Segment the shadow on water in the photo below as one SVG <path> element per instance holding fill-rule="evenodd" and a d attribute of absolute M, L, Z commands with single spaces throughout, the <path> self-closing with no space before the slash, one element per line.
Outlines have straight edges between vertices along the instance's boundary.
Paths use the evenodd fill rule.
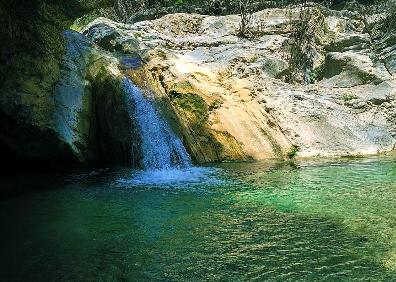
<path fill-rule="evenodd" d="M 45 190 L 35 193 L 1 199 L 0 216 L 3 228 L 1 233 L 0 276 L 7 281 L 189 281 L 193 280 L 228 281 L 335 281 L 396 281 L 396 273 L 393 268 L 395 249 L 395 220 L 396 162 L 392 159 L 347 160 L 345 161 L 280 163 L 276 162 L 258 163 L 229 163 L 177 171 L 138 172 L 123 168 L 75 174 L 66 178 L 57 190 Z M 43 186 L 48 184 L 42 179 Z"/>

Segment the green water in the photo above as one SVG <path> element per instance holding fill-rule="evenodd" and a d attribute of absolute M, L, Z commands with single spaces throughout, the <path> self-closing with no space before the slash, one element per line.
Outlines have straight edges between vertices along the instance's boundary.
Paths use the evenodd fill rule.
<path fill-rule="evenodd" d="M 128 169 L 108 170 L 62 177 L 51 175 L 3 180 L 2 187 L 23 188 L 46 188 L 29 193 L 5 197 L 0 200 L 1 230 L 0 281 L 396 281 L 396 160 L 392 158 L 375 158 L 332 162 L 262 163 L 225 164 L 208 167 L 162 173 L 132 173 Z"/>

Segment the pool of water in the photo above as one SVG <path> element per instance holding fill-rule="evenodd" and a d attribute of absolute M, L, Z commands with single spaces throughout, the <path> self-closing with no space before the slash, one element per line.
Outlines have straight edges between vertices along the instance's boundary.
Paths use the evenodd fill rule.
<path fill-rule="evenodd" d="M 31 191 L 0 198 L 0 211 L 1 228 L 0 237 L 0 276 L 2 281 L 396 281 L 396 158 L 374 158 L 339 161 L 304 161 L 293 163 L 233 163 L 179 170 L 140 172 L 123 169 L 108 169 L 65 176 L 48 175 L 19 177 L 14 179 L 1 180 L 3 188 L 32 190 Z"/>

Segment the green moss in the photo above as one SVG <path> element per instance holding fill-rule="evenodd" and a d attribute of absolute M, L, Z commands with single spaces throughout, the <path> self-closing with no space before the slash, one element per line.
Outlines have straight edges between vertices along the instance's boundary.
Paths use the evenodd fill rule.
<path fill-rule="evenodd" d="M 105 81 L 108 76 L 109 75 L 104 66 L 99 66 L 99 67 L 92 68 L 95 69 L 95 72 L 90 74 L 90 80 L 92 80 L 97 83 L 99 83 Z"/>
<path fill-rule="evenodd" d="M 171 102 L 177 110 L 183 114 L 184 116 L 191 134 L 195 137 L 195 141 L 200 143 L 201 151 L 204 147 L 205 154 L 213 155 L 212 157 L 212 161 L 219 160 L 223 158 L 225 147 L 213 135 L 213 133 L 207 126 L 210 108 L 202 98 L 198 94 L 192 93 L 181 93 L 174 90 L 170 91 Z M 188 82 L 184 82 L 176 86 L 182 87 L 184 89 L 191 86 Z"/>
<path fill-rule="evenodd" d="M 260 59 L 260 55 L 258 54 L 254 54 L 252 57 L 248 58 L 248 62 L 250 63 L 254 63 L 258 61 Z"/>
<path fill-rule="evenodd" d="M 355 95 L 353 94 L 344 94 L 342 97 L 343 101 L 346 102 L 359 98 Z"/>
<path fill-rule="evenodd" d="M 209 107 L 209 111 L 212 111 L 217 109 L 220 108 L 223 103 L 224 102 L 218 99 L 214 100 L 216 101 L 213 101 Z"/>
<path fill-rule="evenodd" d="M 171 96 L 171 99 L 176 106 L 180 109 L 189 113 L 194 117 L 195 121 L 194 126 L 197 129 L 203 126 L 206 122 L 208 118 L 208 107 L 204 100 L 200 96 L 196 94 L 192 93 L 180 94 L 174 90 L 170 92 Z"/>
<path fill-rule="evenodd" d="M 46 126 L 50 121 L 54 104 L 52 95 L 55 85 L 59 79 L 60 72 L 59 68 L 65 51 L 65 43 L 63 32 L 70 22 L 70 16 L 73 9 L 69 9 L 72 1 L 65 3 L 59 3 L 62 1 L 47 1 L 43 0 L 29 1 L 17 0 L 13 1 L 3 1 L 0 5 L 0 43 L 0 57 L 3 61 L 0 65 L 0 87 L 4 95 L 1 107 L 6 110 L 11 110 L 19 104 L 23 105 L 25 110 L 15 113 L 16 118 L 28 123 Z"/>
<path fill-rule="evenodd" d="M 191 92 L 193 89 L 193 87 L 189 81 L 185 80 L 185 81 L 175 83 L 173 86 L 173 90 L 171 91 L 184 93 L 188 92 Z"/>
<path fill-rule="evenodd" d="M 312 71 L 311 76 L 314 82 L 315 81 L 320 81 L 324 78 L 325 74 L 325 65 L 323 62 L 321 65 L 317 67 Z"/>
<path fill-rule="evenodd" d="M 166 53 L 162 50 L 158 49 L 160 50 L 157 50 L 157 55 L 163 59 L 166 59 L 167 57 Z"/>
<path fill-rule="evenodd" d="M 133 35 L 136 39 L 142 38 L 142 33 L 140 32 L 134 32 Z"/>
<path fill-rule="evenodd" d="M 60 64 L 64 51 L 65 42 L 63 35 L 63 31 L 72 25 L 74 19 L 101 7 L 110 7 L 114 4 L 112 0 L 72 0 L 68 1 L 56 0 L 38 0 L 32 1 L 14 0 L 12 1 L 0 1 L 0 43 L 0 58 L 5 61 L 0 64 L 0 88 L 5 84 L 15 84 L 20 78 L 29 79 L 28 75 L 42 76 L 46 69 L 52 70 L 54 64 Z M 39 61 L 42 65 L 47 64 L 47 66 L 41 66 L 38 70 L 35 65 L 31 64 L 21 67 L 19 61 Z M 54 75 L 50 75 L 52 86 L 56 83 L 57 79 Z M 50 79 L 45 79 L 47 84 Z"/>
<path fill-rule="evenodd" d="M 103 61 L 96 61 L 97 65 L 95 65 L 91 66 L 90 70 L 91 70 L 88 75 L 88 80 L 90 80 L 93 86 L 100 89 L 104 89 L 103 93 L 106 93 L 106 91 L 110 91 L 118 93 L 123 93 L 122 83 L 121 79 L 117 79 L 111 75 L 106 67 L 107 62 L 102 60 Z"/>
<path fill-rule="evenodd" d="M 101 11 L 101 10 L 98 9 L 86 14 L 79 18 L 74 21 L 73 23 L 69 28 L 78 32 L 79 32 L 86 26 L 91 22 L 98 18 L 102 16 L 104 16 Z"/>
<path fill-rule="evenodd" d="M 288 151 L 288 155 L 287 153 L 289 159 L 291 159 L 295 158 L 299 151 L 299 148 L 297 146 L 293 145 L 289 152 Z"/>

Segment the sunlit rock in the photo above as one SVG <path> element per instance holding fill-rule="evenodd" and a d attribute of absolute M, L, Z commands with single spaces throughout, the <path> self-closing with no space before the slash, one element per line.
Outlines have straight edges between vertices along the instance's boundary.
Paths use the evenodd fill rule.
<path fill-rule="evenodd" d="M 299 13 L 297 8 L 289 14 L 283 9 L 269 9 L 254 14 L 252 27 L 257 33 L 253 39 L 238 38 L 239 17 L 230 15 L 219 17 L 183 14 L 168 15 L 157 20 L 139 22 L 132 25 L 119 24 L 103 18 L 97 19 L 82 31 L 97 42 L 101 42 L 101 30 L 115 29 L 114 34 L 120 34 L 114 40 L 121 44 L 133 36 L 136 40 L 133 51 L 139 53 L 143 59 L 145 72 L 158 97 L 167 97 L 173 109 L 186 144 L 194 159 L 200 162 L 233 159 L 289 158 L 291 151 L 297 151 L 296 155 L 301 157 L 375 154 L 379 152 L 392 150 L 396 143 L 394 126 L 395 106 L 394 79 L 382 61 L 375 57 L 370 46 L 370 40 L 357 16 L 348 12 L 330 13 L 326 19 L 327 31 L 319 36 L 321 42 L 316 46 L 314 66 L 323 69 L 323 74 L 316 77 L 314 84 L 304 86 L 285 83 L 282 79 L 287 67 L 288 22 Z"/>

